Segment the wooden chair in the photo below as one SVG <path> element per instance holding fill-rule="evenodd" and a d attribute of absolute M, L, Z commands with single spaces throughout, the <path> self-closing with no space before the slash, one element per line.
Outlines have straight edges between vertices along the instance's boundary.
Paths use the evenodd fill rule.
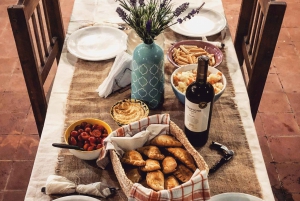
<path fill-rule="evenodd" d="M 241 67 L 248 93 L 253 120 L 255 120 L 267 77 L 273 56 L 286 8 L 286 3 L 282 2 L 267 0 L 242 0 L 234 43 L 235 48 L 239 63 Z"/>
<path fill-rule="evenodd" d="M 12 5 L 7 8 L 10 21 L 19 57 L 19 58 L 31 103 L 31 104 L 40 137 L 42 132 L 47 110 L 47 100 L 43 85 L 56 58 L 57 64 L 59 61 L 65 37 L 60 7 L 59 0 L 19 0 L 16 5 Z"/>

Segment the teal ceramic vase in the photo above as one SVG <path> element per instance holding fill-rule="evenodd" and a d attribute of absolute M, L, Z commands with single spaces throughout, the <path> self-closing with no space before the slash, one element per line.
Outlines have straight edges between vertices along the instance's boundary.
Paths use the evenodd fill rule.
<path fill-rule="evenodd" d="M 154 109 L 158 107 L 163 103 L 164 97 L 164 53 L 161 47 L 157 45 L 154 42 L 151 44 L 140 43 L 133 51 L 132 69 L 131 76 L 131 98 L 141 100 L 147 104 L 150 109 Z"/>

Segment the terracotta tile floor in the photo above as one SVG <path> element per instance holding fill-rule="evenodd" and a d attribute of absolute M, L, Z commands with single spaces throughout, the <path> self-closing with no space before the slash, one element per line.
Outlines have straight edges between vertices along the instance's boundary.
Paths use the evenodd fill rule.
<path fill-rule="evenodd" d="M 300 69 L 300 22 L 297 16 L 300 8 L 300 0 L 287 0 L 288 5 L 285 17 L 265 89 L 258 115 L 255 122 L 258 136 L 268 172 L 274 195 L 278 201 L 300 201 L 300 151 L 299 147 L 300 143 L 300 83 L 299 79 Z M 25 195 L 39 140 L 27 93 L 14 42 L 6 10 L 7 6 L 16 2 L 16 0 L 0 0 L 0 7 L 0 122 L 0 201 L 16 201 L 23 200 Z M 225 10 L 230 30 L 233 36 L 235 32 L 241 0 L 223 0 Z M 60 0 L 65 28 L 67 29 L 74 0 Z"/>

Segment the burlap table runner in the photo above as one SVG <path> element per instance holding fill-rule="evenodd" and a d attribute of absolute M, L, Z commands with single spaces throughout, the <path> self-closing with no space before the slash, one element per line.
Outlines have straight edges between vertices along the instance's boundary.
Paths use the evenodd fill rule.
<path fill-rule="evenodd" d="M 208 176 L 211 194 L 214 195 L 226 192 L 236 192 L 247 193 L 255 196 L 262 197 L 261 193 L 261 189 L 256 176 L 252 158 L 239 113 L 233 98 L 235 95 L 234 90 L 227 66 L 226 56 L 218 69 L 224 73 L 227 79 L 227 88 L 219 100 L 214 105 L 208 144 L 203 147 L 198 149 L 199 153 L 203 156 L 209 167 L 211 167 L 223 157 L 220 152 L 209 148 L 210 142 L 215 141 L 223 144 L 235 152 L 233 159 L 223 166 L 216 172 Z M 77 120 L 84 118 L 97 118 L 105 121 L 115 130 L 118 126 L 111 117 L 109 112 L 111 107 L 115 102 L 126 98 L 130 98 L 130 89 L 122 93 L 116 92 L 105 99 L 98 96 L 96 90 L 108 74 L 113 63 L 114 59 L 95 62 L 79 60 L 75 65 L 75 72 L 71 84 L 67 102 L 66 113 L 65 127 Z M 84 184 L 101 181 L 106 183 L 112 186 L 119 187 L 118 182 L 111 166 L 108 166 L 105 171 L 97 167 L 94 161 L 83 161 L 70 154 L 68 150 L 62 149 L 59 155 L 56 170 L 57 175 L 62 175 L 75 182 Z M 156 110 L 151 110 L 149 115 L 160 113 L 169 113 L 171 118 L 179 127 L 183 129 L 184 105 L 180 103 L 173 93 L 170 82 L 170 77 L 174 67 L 165 59 L 165 90 L 164 103 L 162 107 Z M 164 34 L 164 51 L 166 52 L 172 42 L 188 38 L 175 33 L 169 29 Z M 125 194 L 120 189 L 117 194 L 107 200 L 127 200 Z M 224 50 L 222 54 L 227 54 Z"/>

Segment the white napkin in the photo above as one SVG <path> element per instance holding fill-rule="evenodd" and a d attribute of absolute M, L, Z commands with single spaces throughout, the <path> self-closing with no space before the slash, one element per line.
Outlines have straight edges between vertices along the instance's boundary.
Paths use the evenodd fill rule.
<path fill-rule="evenodd" d="M 204 36 L 202 36 L 202 41 L 209 43 L 213 45 L 214 45 L 219 48 L 223 48 L 223 46 L 221 42 L 212 41 L 208 41 L 206 37 Z"/>
<path fill-rule="evenodd" d="M 45 188 L 45 192 L 47 195 L 52 194 L 69 194 L 77 192 L 77 193 L 82 194 L 97 196 L 105 198 L 110 195 L 112 194 L 110 188 L 106 185 L 100 182 L 97 182 L 85 185 L 81 184 L 77 185 L 73 182 L 64 177 L 56 175 L 49 175 L 47 179 Z"/>
<path fill-rule="evenodd" d="M 119 157 L 121 158 L 125 151 L 126 151 L 138 148 L 146 144 L 157 135 L 165 134 L 169 134 L 169 126 L 170 118 L 169 114 L 156 114 L 143 118 L 140 120 L 121 127 L 112 132 L 104 141 L 105 149 L 101 150 L 99 157 L 96 162 L 100 168 L 104 169 L 110 161 L 109 159 L 108 152 L 111 150 L 115 150 Z"/>
<path fill-rule="evenodd" d="M 104 97 L 105 98 L 110 94 L 115 91 L 124 87 L 125 87 L 131 83 L 131 70 L 132 56 L 125 52 L 120 52 L 116 57 L 113 65 L 109 74 L 106 78 L 100 85 L 96 91 L 98 92 L 100 97 Z"/>
<path fill-rule="evenodd" d="M 151 124 L 145 130 L 138 133 L 131 137 L 128 133 L 126 136 L 122 137 L 114 137 L 110 134 L 105 140 L 106 143 L 107 141 L 107 150 L 111 149 L 115 149 L 116 150 L 118 154 L 123 155 L 124 151 L 134 150 L 138 148 L 143 146 L 144 144 L 148 142 L 156 136 L 162 133 L 164 133 L 169 129 L 169 125 L 165 124 Z"/>

